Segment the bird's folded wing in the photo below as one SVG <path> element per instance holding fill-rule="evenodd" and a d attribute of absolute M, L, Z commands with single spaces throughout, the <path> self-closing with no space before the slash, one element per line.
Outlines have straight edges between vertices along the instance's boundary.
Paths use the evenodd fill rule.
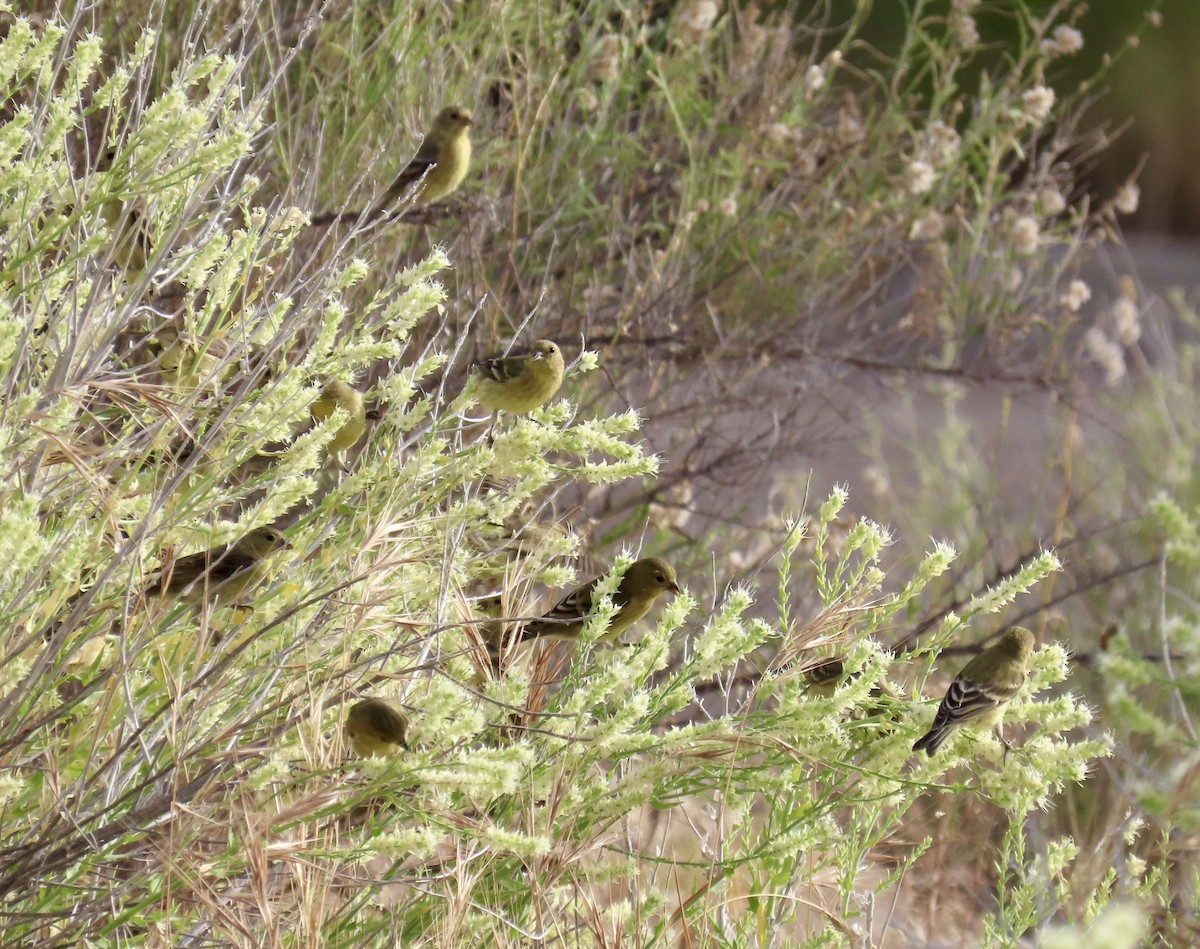
<path fill-rule="evenodd" d="M 599 580 L 595 580 L 576 590 L 558 602 L 542 619 L 553 621 L 576 621 L 587 615 L 591 611 L 594 591 Z"/>
<path fill-rule="evenodd" d="M 935 722 L 935 727 L 945 721 L 962 722 L 972 719 L 993 709 L 1003 700 L 1005 696 L 997 696 L 992 688 L 985 689 L 972 681 L 963 679 L 956 679 L 950 686 L 940 707 Z"/>
<path fill-rule="evenodd" d="M 207 551 L 186 556 L 176 561 L 167 573 L 155 580 L 148 589 L 148 593 L 162 592 L 164 579 L 168 585 L 166 589 L 177 591 L 185 589 L 202 578 L 209 585 L 216 585 L 254 566 L 258 560 L 231 546 L 220 552 Z"/>
<path fill-rule="evenodd" d="M 389 193 L 397 196 L 414 185 L 437 164 L 438 150 L 435 144 L 427 138 L 409 164 L 402 170 L 389 189 Z"/>
<path fill-rule="evenodd" d="M 496 382 L 505 383 L 519 377 L 525 368 L 526 361 L 523 357 L 498 357 L 479 361 L 474 364 L 476 369 L 482 376 Z"/>

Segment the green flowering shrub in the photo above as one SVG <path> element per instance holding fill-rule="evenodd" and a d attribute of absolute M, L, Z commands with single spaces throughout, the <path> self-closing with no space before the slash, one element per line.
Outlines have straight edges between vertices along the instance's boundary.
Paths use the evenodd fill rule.
<path fill-rule="evenodd" d="M 1164 907 L 1163 861 L 1147 862 L 1124 888 L 1109 879 L 1072 893 L 1081 847 L 1061 833 L 1029 835 L 1029 822 L 1111 750 L 1084 702 L 1063 689 L 1067 652 L 1047 640 L 1007 718 L 1015 749 L 966 730 L 932 760 L 909 754 L 948 678 L 942 648 L 975 642 L 1052 580 L 1063 564 L 1047 549 L 959 600 L 946 594 L 956 546 L 937 539 L 909 559 L 893 557 L 899 535 L 849 511 L 845 489 L 718 528 L 712 521 L 745 476 L 816 438 L 861 371 L 1071 381 L 1088 329 L 1070 292 L 1078 255 L 1112 215 L 1075 198 L 1059 162 L 1075 105 L 1052 92 L 1045 70 L 1076 44 L 1067 20 L 1019 12 L 1028 33 L 999 78 L 963 91 L 954 79 L 986 64 L 970 4 L 913 7 L 894 59 L 874 56 L 864 40 L 865 5 L 838 29 L 694 1 L 669 10 L 509 4 L 484 12 L 431 3 L 292 10 L 263 3 L 160 13 L 126 5 L 23 17 L 1 7 L 0 70 L 0 552 L 0 879 L 7 939 L 22 944 L 423 945 L 566 943 L 859 944 L 888 929 L 875 902 L 904 900 L 938 834 L 972 836 L 987 873 L 988 908 L 939 930 L 1009 942 L 1056 919 L 1084 928 L 1115 898 Z M 398 225 L 345 219 L 317 229 L 312 212 L 359 208 L 407 162 L 420 120 L 447 101 L 470 103 L 480 121 L 475 170 L 456 201 Z M 573 359 L 560 397 L 524 418 L 479 419 L 464 386 L 468 360 L 530 333 L 569 342 Z M 158 570 L 269 523 L 288 534 L 250 603 L 187 603 L 146 595 Z M 517 647 L 503 676 L 493 675 L 479 630 L 497 587 L 509 616 L 537 616 L 563 588 L 612 566 L 580 642 Z M 685 589 L 639 624 L 634 645 L 598 643 L 622 570 L 644 550 L 671 558 Z M 353 759 L 340 725 L 359 695 L 378 695 L 407 710 L 410 747 L 392 758 Z M 358 385 L 372 406 L 367 437 L 339 469 L 324 452 L 344 418 L 313 424 L 308 409 L 329 376 Z M 806 676 L 817 660 L 838 655 L 846 673 L 825 695 Z M 929 615 L 928 638 L 897 644 L 896 630 Z M 929 929 L 910 905 L 902 924 Z"/>

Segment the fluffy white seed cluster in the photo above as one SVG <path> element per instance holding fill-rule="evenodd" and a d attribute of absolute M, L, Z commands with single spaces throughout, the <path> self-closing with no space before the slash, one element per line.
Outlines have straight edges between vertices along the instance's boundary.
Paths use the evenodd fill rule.
<path fill-rule="evenodd" d="M 1088 355 L 1103 371 L 1105 385 L 1111 388 L 1116 386 L 1125 377 L 1126 369 L 1123 351 L 1120 345 L 1112 339 L 1099 327 L 1091 327 L 1084 336 L 1084 346 Z"/>
<path fill-rule="evenodd" d="M 1040 245 L 1040 226 L 1037 218 L 1031 215 L 1020 215 L 1013 220 L 1009 229 L 1009 234 L 1015 250 L 1019 255 L 1028 256 L 1036 253 Z"/>
<path fill-rule="evenodd" d="M 1079 311 L 1082 306 L 1091 299 L 1091 290 L 1088 284 L 1080 279 L 1072 279 L 1060 297 L 1060 302 L 1066 310 L 1073 313 Z"/>
<path fill-rule="evenodd" d="M 1140 189 L 1136 183 L 1130 181 L 1122 185 L 1113 200 L 1113 206 L 1121 214 L 1130 215 L 1136 212 L 1140 203 Z"/>
<path fill-rule="evenodd" d="M 713 0 L 692 0 L 679 8 L 671 22 L 670 31 L 671 41 L 678 46 L 698 46 L 708 37 L 719 14 L 719 5 Z"/>
<path fill-rule="evenodd" d="M 1041 50 L 1050 58 L 1057 58 L 1062 56 L 1071 55 L 1081 50 L 1084 44 L 1083 37 L 1079 30 L 1066 24 L 1060 24 L 1047 39 L 1042 41 Z"/>
<path fill-rule="evenodd" d="M 1043 85 L 1039 85 L 1023 93 L 1021 98 L 1022 106 L 1021 115 L 1026 122 L 1035 126 L 1040 125 L 1050 116 L 1056 101 L 1056 95 L 1053 89 Z"/>
<path fill-rule="evenodd" d="M 917 160 L 909 163 L 906 170 L 906 191 L 915 196 L 924 194 L 932 190 L 935 180 L 934 168 L 927 162 L 922 160 Z"/>

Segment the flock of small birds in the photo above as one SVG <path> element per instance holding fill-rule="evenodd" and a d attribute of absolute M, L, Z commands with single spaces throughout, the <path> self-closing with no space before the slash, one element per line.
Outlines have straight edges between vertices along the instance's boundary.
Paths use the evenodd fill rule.
<path fill-rule="evenodd" d="M 970 723 L 999 729 L 1007 703 L 1021 690 L 1035 642 L 1030 630 L 1013 626 L 993 645 L 976 655 L 951 683 L 937 711 L 932 727 L 912 748 L 932 756 L 956 728 Z M 282 529 L 262 526 L 234 542 L 177 559 L 143 591 L 148 596 L 177 598 L 192 603 L 244 603 L 248 593 L 268 579 L 267 559 L 291 546 Z M 398 205 L 414 207 L 438 202 L 453 193 L 464 180 L 470 167 L 472 114 L 464 108 L 450 105 L 440 111 L 416 155 L 369 211 L 372 216 L 387 213 Z M 559 391 L 566 367 L 561 349 L 554 341 L 539 339 L 528 350 L 473 362 L 470 373 L 478 402 L 493 411 L 524 415 L 544 405 Z M 500 674 L 502 653 L 514 644 L 539 639 L 578 639 L 593 608 L 599 576 L 564 597 L 542 617 L 522 624 L 481 623 L 493 671 Z M 639 559 L 624 571 L 612 600 L 615 609 L 599 641 L 612 643 L 652 609 L 660 594 L 681 592 L 674 568 L 660 557 Z M 406 747 L 407 719 L 399 709 L 374 696 L 351 705 L 345 721 L 345 734 L 355 752 L 361 756 L 386 755 Z M 344 381 L 329 378 L 309 409 L 314 422 L 322 423 L 341 411 L 345 418 L 325 450 L 344 469 L 343 457 L 367 434 L 367 417 L 363 395 Z M 127 219 L 118 204 L 105 212 L 126 250 L 121 262 L 130 267 L 144 266 L 148 251 L 143 229 Z M 842 660 L 831 658 L 807 670 L 807 686 L 816 693 L 831 692 L 846 677 Z"/>

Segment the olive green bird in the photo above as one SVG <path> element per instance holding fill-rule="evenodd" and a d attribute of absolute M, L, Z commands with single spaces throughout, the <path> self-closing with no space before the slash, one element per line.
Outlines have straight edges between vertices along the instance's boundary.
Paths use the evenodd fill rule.
<path fill-rule="evenodd" d="M 292 547 L 286 536 L 279 528 L 267 526 L 253 530 L 235 542 L 218 546 L 177 559 L 145 588 L 144 595 L 164 598 L 173 597 L 195 605 L 220 601 L 236 605 L 247 605 L 245 597 L 269 577 L 269 558 L 273 553 Z"/>
<path fill-rule="evenodd" d="M 675 570 L 665 561 L 657 557 L 638 560 L 627 569 L 612 598 L 616 610 L 598 641 L 612 643 L 650 611 L 659 596 L 665 592 L 680 593 Z M 596 587 L 604 577 L 598 577 L 578 588 L 558 602 L 547 614 L 505 634 L 505 624 L 486 623 L 484 632 L 494 668 L 498 669 L 500 652 L 505 641 L 523 642 L 535 639 L 573 640 L 579 637 L 592 610 Z"/>
<path fill-rule="evenodd" d="M 356 753 L 363 757 L 377 755 L 388 755 L 407 747 L 407 718 L 389 703 L 376 698 L 367 698 L 353 705 L 348 711 L 345 723 L 345 733 Z"/>
<path fill-rule="evenodd" d="M 804 676 L 806 691 L 824 698 L 832 698 L 845 677 L 844 661 L 838 657 L 833 657 L 819 662 L 805 671 Z"/>
<path fill-rule="evenodd" d="M 447 106 L 439 112 L 417 153 L 388 189 L 376 206 L 376 212 L 392 207 L 403 200 L 414 206 L 431 204 L 448 196 L 458 188 L 468 173 L 471 157 L 471 143 L 469 134 L 473 121 L 471 112 L 458 106 Z"/>
<path fill-rule="evenodd" d="M 326 452 L 341 464 L 340 457 L 342 453 L 352 448 L 361 440 L 366 430 L 366 411 L 363 395 L 348 384 L 336 379 L 331 379 L 326 382 L 317 398 L 310 404 L 310 415 L 315 422 L 320 423 L 332 417 L 339 407 L 346 413 L 346 420 L 326 446 Z"/>
<path fill-rule="evenodd" d="M 143 271 L 152 253 L 148 221 L 143 209 L 137 202 L 115 197 L 104 201 L 100 209 L 102 218 L 113 236 L 111 259 L 119 267 L 129 271 Z M 110 173 L 118 160 L 116 147 L 108 147 L 97 160 L 96 171 L 103 173 Z"/>
<path fill-rule="evenodd" d="M 820 698 L 832 698 L 843 684 L 856 678 L 858 673 L 846 673 L 843 657 L 834 657 L 819 661 L 804 672 L 805 691 Z M 868 692 L 869 699 L 860 709 L 856 709 L 850 714 L 853 720 L 865 715 L 868 725 L 873 721 L 884 726 L 889 733 L 892 729 L 891 723 L 899 721 L 897 699 L 884 683 L 876 683 Z"/>
<path fill-rule="evenodd" d="M 476 385 L 476 397 L 481 404 L 493 410 L 524 414 L 544 405 L 556 394 L 562 384 L 565 368 L 562 352 L 554 342 L 545 339 L 535 341 L 527 352 L 481 360 L 472 364 L 471 373 Z"/>
<path fill-rule="evenodd" d="M 912 746 L 914 751 L 924 750 L 931 757 L 956 728 L 969 723 L 997 730 L 1001 725 L 1008 702 L 1018 693 L 1026 678 L 1028 662 L 1034 647 L 1034 635 L 1024 627 L 1011 627 L 997 642 L 972 659 L 952 682 L 938 709 L 931 729 Z"/>

